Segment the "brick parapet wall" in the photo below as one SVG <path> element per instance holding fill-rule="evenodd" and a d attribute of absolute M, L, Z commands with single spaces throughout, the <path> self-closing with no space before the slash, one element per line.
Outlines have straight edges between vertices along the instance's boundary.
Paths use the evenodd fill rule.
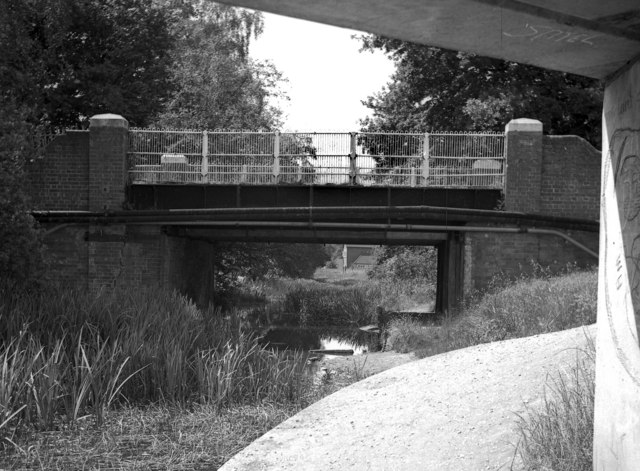
<path fill-rule="evenodd" d="M 543 136 L 542 173 L 540 192 L 540 213 L 558 216 L 582 218 L 595 220 L 599 219 L 600 204 L 601 158 L 601 153 L 585 140 L 577 136 Z"/>
<path fill-rule="evenodd" d="M 585 218 L 595 220 L 599 218 L 601 153 L 579 136 L 543 136 L 541 123 L 534 120 L 514 120 L 507 125 L 506 134 L 507 169 L 506 173 L 505 210 L 565 217 Z"/>
<path fill-rule="evenodd" d="M 89 210 L 89 131 L 68 131 L 65 135 L 57 136 L 47 147 L 44 157 L 29 163 L 26 167 L 27 187 L 33 209 L 40 210 Z"/>

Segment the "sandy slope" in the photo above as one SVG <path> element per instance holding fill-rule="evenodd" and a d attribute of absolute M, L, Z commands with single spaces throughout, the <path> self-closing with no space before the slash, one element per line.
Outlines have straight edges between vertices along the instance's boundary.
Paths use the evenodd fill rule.
<path fill-rule="evenodd" d="M 585 332 L 595 337 L 595 326 L 555 333 L 477 346 L 408 363 L 380 373 L 339 391 L 311 406 L 267 433 L 229 461 L 221 470 L 296 470 L 345 470 L 487 470 L 508 469 L 512 462 L 517 435 L 514 431 L 515 414 L 525 412 L 525 404 L 534 405 L 540 400 L 547 375 L 573 364 L 579 349 L 587 343 Z"/>

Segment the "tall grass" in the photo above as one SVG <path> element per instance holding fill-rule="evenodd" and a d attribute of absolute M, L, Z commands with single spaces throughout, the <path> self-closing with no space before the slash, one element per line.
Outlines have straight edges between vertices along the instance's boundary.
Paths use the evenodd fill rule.
<path fill-rule="evenodd" d="M 547 383 L 547 389 L 541 409 L 529 409 L 527 413 L 519 418 L 518 427 L 521 438 L 517 449 L 525 470 L 583 471 L 592 470 L 593 445 L 593 428 L 595 385 L 594 367 L 595 361 L 595 348 L 591 340 L 587 349 L 578 356 L 576 363 L 568 372 L 558 375 Z"/>
<path fill-rule="evenodd" d="M 333 326 L 354 327 L 369 324 L 376 321 L 376 309 L 381 307 L 388 311 L 393 311 L 411 308 L 419 304 L 431 302 L 435 299 L 435 286 L 414 280 L 401 283 L 392 283 L 386 280 L 372 280 L 350 281 L 344 284 L 332 283 L 323 283 L 311 280 L 295 280 L 279 279 L 266 281 L 257 286 L 253 282 L 247 287 L 253 292 L 260 292 L 270 303 L 268 307 L 254 311 L 254 317 L 259 318 L 266 324 L 276 323 L 308 327 L 317 326 Z"/>
<path fill-rule="evenodd" d="M 299 324 L 305 326 L 320 326 L 324 325 L 343 326 L 353 326 L 364 325 L 371 322 L 374 317 L 376 307 L 379 303 L 380 293 L 371 286 L 345 286 L 326 285 L 318 283 L 310 286 L 300 285 L 293 288 L 285 295 L 282 307 L 285 312 L 298 313 Z"/>
<path fill-rule="evenodd" d="M 388 348 L 395 349 L 394 344 L 401 342 L 404 351 L 415 351 L 418 356 L 422 357 L 478 344 L 551 332 L 594 323 L 596 319 L 597 274 L 593 271 L 581 271 L 558 276 L 545 275 L 537 278 L 523 279 L 497 289 L 469 302 L 458 315 L 446 316 L 441 326 L 425 326 L 416 320 L 404 319 L 391 321 Z"/>
<path fill-rule="evenodd" d="M 69 289 L 51 288 L 39 293 L 22 293 L 0 289 L 0 433 L 6 441 L 20 428 L 52 429 L 63 423 L 72 424 L 88 415 L 101 424 L 107 410 L 115 405 L 125 403 L 141 404 L 155 402 L 186 404 L 200 402 L 219 407 L 234 404 L 252 404 L 264 401 L 297 401 L 305 394 L 305 379 L 302 370 L 306 359 L 301 356 L 274 353 L 259 344 L 256 338 L 242 331 L 237 315 L 225 316 L 211 309 L 200 310 L 188 299 L 178 294 L 159 290 L 139 291 L 126 290 L 90 295 Z"/>

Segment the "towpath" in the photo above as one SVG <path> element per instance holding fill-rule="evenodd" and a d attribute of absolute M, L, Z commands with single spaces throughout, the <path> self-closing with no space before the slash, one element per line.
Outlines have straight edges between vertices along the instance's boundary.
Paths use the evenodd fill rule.
<path fill-rule="evenodd" d="M 526 407 L 541 404 L 546 378 L 574 365 L 580 349 L 585 349 L 588 335 L 595 340 L 595 326 L 542 335 L 476 346 L 427 358 L 402 365 L 365 379 L 327 397 L 287 420 L 251 444 L 222 467 L 221 471 L 258 471 L 265 470 L 296 471 L 402 471 L 427 470 L 450 471 L 519 469 L 518 459 L 514 459 L 514 446 L 519 438 L 515 430 L 516 414 L 526 413 Z"/>

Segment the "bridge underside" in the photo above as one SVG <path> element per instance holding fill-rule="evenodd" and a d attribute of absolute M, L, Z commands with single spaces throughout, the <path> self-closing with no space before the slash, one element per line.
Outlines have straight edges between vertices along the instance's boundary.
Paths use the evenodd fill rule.
<path fill-rule="evenodd" d="M 442 313 L 457 307 L 464 294 L 464 238 L 460 233 L 448 232 L 419 232 L 407 230 L 337 229 L 317 229 L 312 226 L 305 228 L 298 226 L 294 228 L 285 226 L 261 227 L 248 224 L 241 228 L 236 228 L 223 225 L 214 227 L 205 225 L 201 226 L 189 223 L 182 225 L 164 226 L 164 233 L 171 238 L 210 243 L 219 241 L 236 242 L 297 243 L 345 243 L 381 245 L 419 245 L 436 247 L 438 253 L 437 266 L 435 312 Z"/>
<path fill-rule="evenodd" d="M 344 0 L 339 2 L 324 0 L 220 0 L 224 3 L 370 32 L 408 41 L 475 53 L 601 79 L 609 76 L 637 55 L 640 47 L 640 17 L 637 0 L 450 0 Z"/>

